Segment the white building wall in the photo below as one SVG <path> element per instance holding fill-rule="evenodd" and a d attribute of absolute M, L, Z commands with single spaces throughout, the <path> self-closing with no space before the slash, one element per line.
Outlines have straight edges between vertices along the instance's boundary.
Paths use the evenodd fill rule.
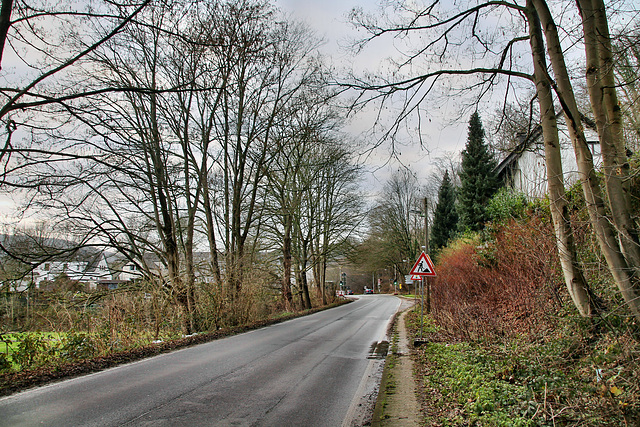
<path fill-rule="evenodd" d="M 544 148 L 541 140 L 540 143 L 523 153 L 518 160 L 513 176 L 513 186 L 516 191 L 521 192 L 533 198 L 541 198 L 545 196 L 548 190 L 546 169 L 544 153 Z M 565 187 L 570 187 L 578 181 L 579 177 L 577 163 L 571 142 L 566 130 L 561 130 L 559 135 L 561 140 L 561 153 L 563 173 Z M 584 131 L 594 159 L 594 165 L 597 170 L 601 167 L 601 161 L 600 146 L 598 142 L 598 137 L 596 132 L 588 129 Z"/>
<path fill-rule="evenodd" d="M 123 266 L 121 270 L 118 275 L 118 279 L 128 281 L 139 279 L 143 277 L 142 273 L 137 265 L 133 262 L 129 262 Z"/>

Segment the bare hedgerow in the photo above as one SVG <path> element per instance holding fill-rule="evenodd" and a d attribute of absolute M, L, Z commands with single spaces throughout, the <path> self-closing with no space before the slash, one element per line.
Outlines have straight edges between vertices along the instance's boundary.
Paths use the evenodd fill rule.
<path fill-rule="evenodd" d="M 537 330 L 548 327 L 553 320 L 553 314 L 563 305 L 565 300 L 561 274 L 551 224 L 543 215 L 535 214 L 525 220 L 514 220 L 489 228 L 490 237 L 486 243 L 480 244 L 476 241 L 459 241 L 442 252 L 437 268 L 438 276 L 432 283 L 434 306 L 434 316 L 447 331 L 464 339 L 471 339 L 494 335 L 509 335 Z"/>

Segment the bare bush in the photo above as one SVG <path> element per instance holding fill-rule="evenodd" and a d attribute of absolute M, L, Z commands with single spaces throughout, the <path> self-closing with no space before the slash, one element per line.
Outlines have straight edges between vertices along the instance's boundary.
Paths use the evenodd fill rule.
<path fill-rule="evenodd" d="M 563 304 L 566 292 L 562 286 L 562 278 L 550 222 L 544 215 L 536 214 L 523 221 L 510 220 L 504 225 L 497 225 L 489 231 L 492 236 L 488 243 L 480 245 L 475 242 L 461 241 L 442 252 L 437 270 L 439 275 L 432 284 L 434 305 L 434 316 L 447 332 L 465 340 L 494 335 L 509 335 L 532 332 L 549 327 L 554 321 L 554 314 Z"/>

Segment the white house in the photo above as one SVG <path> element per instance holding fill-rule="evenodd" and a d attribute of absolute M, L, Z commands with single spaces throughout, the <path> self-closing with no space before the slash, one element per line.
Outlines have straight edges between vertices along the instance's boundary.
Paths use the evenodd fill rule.
<path fill-rule="evenodd" d="M 117 279 L 125 281 L 130 281 L 143 278 L 144 274 L 139 264 L 131 261 L 127 261 L 122 267 L 118 268 L 114 275 Z"/>
<path fill-rule="evenodd" d="M 505 185 L 532 198 L 543 198 L 547 193 L 547 178 L 542 134 L 542 130 L 539 125 L 530 135 L 518 135 L 518 143 L 515 149 L 500 163 L 496 169 L 501 182 Z M 562 163 L 565 187 L 569 187 L 579 180 L 577 164 L 573 148 L 566 125 L 558 123 Z M 600 146 L 597 131 L 585 123 L 584 132 L 594 160 L 594 166 L 597 170 L 601 164 Z"/>
<path fill-rule="evenodd" d="M 157 278 L 166 277 L 168 273 L 166 266 L 158 256 L 152 253 L 144 254 L 142 261 L 133 262 L 125 259 L 121 256 L 93 249 L 81 248 L 64 255 L 59 255 L 40 263 L 21 278 L 0 283 L 1 286 L 8 286 L 11 291 L 18 292 L 26 291 L 33 282 L 35 289 L 45 289 L 44 282 L 53 282 L 63 274 L 71 281 L 76 281 L 86 285 L 88 290 L 105 289 L 115 289 L 125 283 L 145 278 L 148 274 Z M 211 256 L 209 252 L 194 252 L 194 257 L 196 280 L 207 283 L 212 282 L 213 278 L 211 270 Z M 221 265 L 224 269 L 224 259 Z"/>
<path fill-rule="evenodd" d="M 32 277 L 37 289 L 43 281 L 53 281 L 64 273 L 71 280 L 88 284 L 90 290 L 96 289 L 99 281 L 113 279 L 105 254 L 101 251 L 95 252 L 91 252 L 78 250 L 72 255 L 68 257 L 58 257 L 49 261 L 44 262 L 34 268 Z"/>

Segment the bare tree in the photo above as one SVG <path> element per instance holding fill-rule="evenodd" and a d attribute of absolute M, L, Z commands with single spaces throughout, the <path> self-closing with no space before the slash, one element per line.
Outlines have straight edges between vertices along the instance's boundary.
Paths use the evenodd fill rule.
<path fill-rule="evenodd" d="M 540 21 L 533 7 L 529 3 L 526 11 L 529 24 L 530 41 L 534 63 L 534 78 L 537 89 L 537 95 L 541 113 L 541 123 L 543 134 L 551 215 L 556 233 L 556 243 L 562 268 L 569 293 L 580 314 L 584 316 L 591 316 L 595 310 L 595 302 L 581 269 L 578 264 L 573 240 L 573 236 L 566 203 L 560 148 L 555 110 L 553 101 L 551 85 L 547 78 L 547 69 Z"/>
<path fill-rule="evenodd" d="M 274 237 L 282 247 L 283 263 L 283 295 L 291 304 L 293 295 L 287 296 L 291 289 L 291 275 L 295 274 L 302 307 L 310 308 L 311 303 L 307 273 L 313 270 L 314 280 L 326 304 L 327 295 L 324 286 L 327 263 L 336 255 L 341 244 L 358 229 L 361 213 L 361 198 L 356 189 L 356 183 L 359 176 L 359 167 L 351 162 L 351 153 L 332 137 L 336 119 L 332 112 L 327 113 L 322 106 L 317 105 L 301 111 L 301 127 L 294 127 L 294 144 L 281 151 L 278 161 L 273 166 L 269 174 L 273 203 L 269 212 L 274 223 L 272 227 Z"/>
<path fill-rule="evenodd" d="M 225 253 L 226 284 L 231 295 L 241 291 L 244 270 L 253 255 L 259 231 L 267 173 L 277 159 L 281 142 L 276 131 L 289 120 L 290 104 L 296 100 L 299 93 L 316 79 L 318 64 L 312 57 L 316 42 L 301 24 L 272 20 L 274 12 L 266 3 L 239 2 L 230 8 L 237 15 L 220 24 L 218 36 L 226 48 L 219 53 L 220 68 L 225 72 L 224 89 L 220 106 L 214 118 L 217 147 L 212 153 L 212 173 L 218 177 L 214 190 L 221 196 L 216 214 Z"/>
<path fill-rule="evenodd" d="M 362 251 L 368 254 L 368 258 L 373 258 L 374 262 L 366 262 L 372 270 L 390 267 L 403 272 L 406 268 L 404 260 L 417 259 L 424 237 L 422 221 L 417 216 L 422 200 L 420 187 L 415 176 L 410 170 L 400 169 L 393 174 L 385 184 L 381 194 L 368 215 L 369 233 L 364 243 Z"/>
<path fill-rule="evenodd" d="M 547 48 L 555 77 L 555 89 L 562 105 L 574 148 L 591 222 L 612 275 L 625 301 L 635 316 L 640 318 L 640 285 L 638 271 L 640 265 L 638 235 L 629 213 L 629 194 L 624 188 L 623 179 L 628 173 L 628 164 L 621 139 L 620 117 L 615 96 L 611 66 L 608 62 L 611 48 L 604 4 L 599 2 L 578 1 L 582 16 L 587 64 L 587 78 L 592 107 L 597 119 L 608 199 L 604 199 L 601 193 L 599 180 L 595 173 L 592 156 L 586 142 L 572 85 L 565 62 L 556 25 L 546 2 L 534 1 L 547 42 Z M 602 101 L 605 105 L 594 105 Z M 606 213 L 607 207 L 612 215 Z"/>
<path fill-rule="evenodd" d="M 353 15 L 356 22 L 370 31 L 371 35 L 365 42 L 387 34 L 408 35 L 415 31 L 432 32 L 426 44 L 407 56 L 400 65 L 413 65 L 418 58 L 430 57 L 441 61 L 449 59 L 453 49 L 466 49 L 471 66 L 461 66 L 447 62 L 424 73 L 397 80 L 382 82 L 354 82 L 349 86 L 374 95 L 361 100 L 390 99 L 399 91 L 407 93 L 400 120 L 412 112 L 419 112 L 421 103 L 430 95 L 434 94 L 437 81 L 445 77 L 469 75 L 479 76 L 477 81 L 467 82 L 459 89 L 459 94 L 475 90 L 471 105 L 493 92 L 503 76 L 504 99 L 508 101 L 510 92 L 519 88 L 514 85 L 515 77 L 534 82 L 538 85 L 545 80 L 550 84 L 559 100 L 569 126 L 593 225 L 613 276 L 631 311 L 638 317 L 638 286 L 635 279 L 637 242 L 634 226 L 627 209 L 628 203 L 624 190 L 624 172 L 618 179 L 611 173 L 605 173 L 612 217 L 608 218 L 604 208 L 605 202 L 600 194 L 591 156 L 582 132 L 579 113 L 554 22 L 546 2 L 539 0 L 524 5 L 514 2 L 497 2 L 489 1 L 447 12 L 443 11 L 437 1 L 419 10 L 400 7 L 410 18 L 398 25 L 381 25 L 357 12 Z M 562 263 L 568 288 L 581 312 L 587 315 L 592 312 L 589 292 L 576 269 L 575 254 L 571 249 L 570 232 L 563 206 L 561 182 L 553 181 L 554 194 L 552 198 L 559 252 L 566 261 Z M 579 2 L 584 24 L 582 34 L 585 38 L 589 74 L 602 69 L 602 77 L 599 82 L 609 82 L 610 46 L 603 3 Z M 615 135 L 620 135 L 619 120 L 615 113 L 615 84 L 602 83 L 598 85 L 591 84 L 592 106 L 597 92 L 609 97 L 603 104 L 607 112 L 606 124 L 599 126 L 605 167 L 620 172 L 625 168 L 624 151 Z M 541 61 L 539 43 L 537 39 L 533 59 L 535 68 L 534 75 L 526 69 L 532 67 L 523 59 L 521 45 L 535 33 L 537 16 L 546 37 L 547 51 L 555 78 Z M 555 160 L 557 132 L 551 119 L 551 104 L 545 99 L 541 109 L 546 118 L 542 123 L 545 132 L 549 177 L 554 180 L 562 173 Z M 499 16 L 510 26 L 499 27 L 500 38 L 482 26 L 483 19 Z M 533 28 L 528 34 L 523 31 L 526 27 Z"/>
<path fill-rule="evenodd" d="M 304 216 L 308 234 L 311 238 L 310 258 L 313 271 L 314 281 L 319 287 L 323 303 L 327 304 L 329 296 L 326 287 L 326 272 L 328 263 L 340 257 L 344 258 L 347 251 L 345 247 L 352 237 L 359 234 L 363 217 L 363 198 L 359 184 L 363 167 L 354 162 L 354 153 L 340 140 L 330 139 L 309 154 L 316 168 L 307 171 L 307 180 L 312 182 L 305 200 Z"/>

